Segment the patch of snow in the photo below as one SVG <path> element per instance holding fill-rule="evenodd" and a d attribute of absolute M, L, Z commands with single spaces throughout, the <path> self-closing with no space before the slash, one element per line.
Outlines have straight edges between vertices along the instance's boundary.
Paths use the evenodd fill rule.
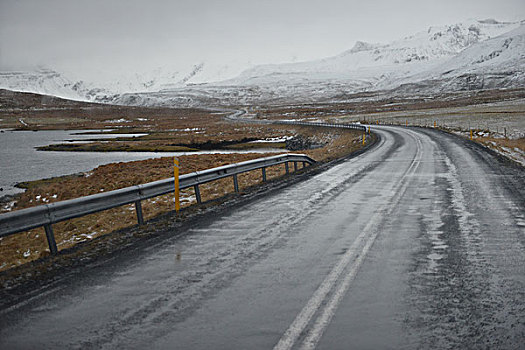
<path fill-rule="evenodd" d="M 201 131 L 206 129 L 202 128 L 194 127 L 196 128 L 192 128 L 176 129 L 170 129 L 166 131 L 176 132 L 185 131 L 185 132 L 192 131 Z"/>
<path fill-rule="evenodd" d="M 181 195 L 179 199 L 180 202 L 183 203 L 187 203 L 196 202 L 196 198 L 195 195 L 189 195 L 185 196 Z M 175 202 L 175 198 L 173 198 L 173 202 Z"/>
<path fill-rule="evenodd" d="M 501 147 L 501 150 L 497 148 L 494 148 L 493 150 L 505 156 L 510 158 L 524 166 L 525 166 L 525 155 L 520 149 L 514 150 L 511 149 L 507 147 Z"/>
<path fill-rule="evenodd" d="M 11 201 L 7 203 L 6 203 L 3 208 L 4 211 L 10 211 L 14 208 L 16 201 Z"/>
<path fill-rule="evenodd" d="M 128 123 L 132 121 L 122 118 L 121 119 L 107 120 L 103 122 L 110 123 Z"/>
<path fill-rule="evenodd" d="M 263 143 L 261 142 L 276 143 L 285 142 L 293 138 L 293 136 L 285 136 L 283 137 L 275 137 L 258 140 L 251 141 L 250 143 Z"/>

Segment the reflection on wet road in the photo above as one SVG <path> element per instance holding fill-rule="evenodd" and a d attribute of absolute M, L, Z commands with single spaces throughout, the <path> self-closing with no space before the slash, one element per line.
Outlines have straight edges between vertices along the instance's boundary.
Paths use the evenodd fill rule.
<path fill-rule="evenodd" d="M 525 192 L 524 170 L 502 161 L 465 141 L 431 130 L 383 127 L 375 129 L 382 137 L 378 146 L 307 180 L 200 223 L 183 234 L 164 239 L 145 250 L 85 273 L 83 277 L 70 280 L 41 298 L 37 298 L 1 312 L 0 346 L 7 348 L 101 348 L 282 349 L 415 348 L 518 348 L 525 337 Z"/>

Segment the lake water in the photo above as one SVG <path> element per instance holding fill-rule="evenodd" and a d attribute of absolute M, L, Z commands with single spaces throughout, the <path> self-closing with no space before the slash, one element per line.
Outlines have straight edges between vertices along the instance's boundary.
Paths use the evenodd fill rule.
<path fill-rule="evenodd" d="M 88 171 L 104 164 L 180 155 L 206 153 L 238 153 L 283 151 L 274 149 L 242 151 L 225 151 L 181 152 L 72 152 L 37 151 L 35 147 L 64 142 L 66 140 L 72 140 L 119 137 L 123 134 L 87 135 L 77 135 L 76 133 L 94 130 L 71 130 L 67 131 L 61 130 L 39 131 L 21 131 L 1 130 L 0 135 L 0 189 L 0 197 L 14 194 L 24 191 L 13 186 L 20 182 L 35 180 Z M 124 136 L 134 136 L 132 133 Z"/>

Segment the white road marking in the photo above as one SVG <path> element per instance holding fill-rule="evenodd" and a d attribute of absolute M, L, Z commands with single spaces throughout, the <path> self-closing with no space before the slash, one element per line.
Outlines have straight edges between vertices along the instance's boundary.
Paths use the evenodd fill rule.
<path fill-rule="evenodd" d="M 380 222 L 392 212 L 396 205 L 401 199 L 408 186 L 406 179 L 415 172 L 420 162 L 422 154 L 421 147 L 421 140 L 415 136 L 417 146 L 416 153 L 410 165 L 396 186 L 392 188 L 393 197 L 382 206 L 372 217 L 350 248 L 342 257 L 327 276 L 275 346 L 273 350 L 287 350 L 293 347 L 310 322 L 314 314 L 318 312 L 341 275 L 353 259 L 355 259 L 344 279 L 332 294 L 326 305 L 302 344 L 301 349 L 314 349 L 336 311 L 339 304 L 357 273 L 379 232 L 379 228 L 374 229 Z M 368 234 L 369 236 L 363 247 L 358 250 L 363 240 Z M 414 137 L 414 134 L 409 132 L 410 136 Z"/>
<path fill-rule="evenodd" d="M 350 262 L 357 252 L 357 249 L 361 243 L 367 232 L 367 228 L 372 225 L 372 221 L 370 221 L 362 232 L 352 245 L 339 261 L 329 274 L 323 281 L 308 302 L 295 319 L 284 334 L 274 349 L 277 350 L 291 349 L 300 335 L 306 327 L 325 299 L 327 295 L 331 290 L 341 274 Z"/>
<path fill-rule="evenodd" d="M 365 245 L 342 282 L 336 290 L 328 303 L 325 307 L 320 317 L 318 317 L 312 330 L 308 334 L 301 347 L 301 349 L 315 349 L 316 346 L 325 330 L 331 321 L 339 304 L 346 293 L 351 283 L 354 279 L 367 254 L 378 235 L 379 230 L 375 230 L 375 232 L 370 236 Z"/>

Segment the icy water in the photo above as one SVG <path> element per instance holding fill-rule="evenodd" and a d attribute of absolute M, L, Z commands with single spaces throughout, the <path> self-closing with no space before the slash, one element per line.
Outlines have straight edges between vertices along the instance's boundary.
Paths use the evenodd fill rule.
<path fill-rule="evenodd" d="M 1 130 L 0 135 L 0 189 L 0 198 L 24 191 L 13 186 L 20 182 L 34 180 L 88 171 L 100 165 L 117 162 L 122 162 L 188 154 L 203 153 L 242 153 L 237 151 L 178 152 L 71 152 L 37 151 L 35 147 L 72 140 L 103 138 L 139 136 L 141 134 L 104 134 L 75 135 L 77 133 L 97 130 L 75 130 L 27 131 L 19 131 Z M 271 152 L 276 150 L 266 149 L 259 152 Z M 248 152 L 258 152 L 252 150 Z"/>

